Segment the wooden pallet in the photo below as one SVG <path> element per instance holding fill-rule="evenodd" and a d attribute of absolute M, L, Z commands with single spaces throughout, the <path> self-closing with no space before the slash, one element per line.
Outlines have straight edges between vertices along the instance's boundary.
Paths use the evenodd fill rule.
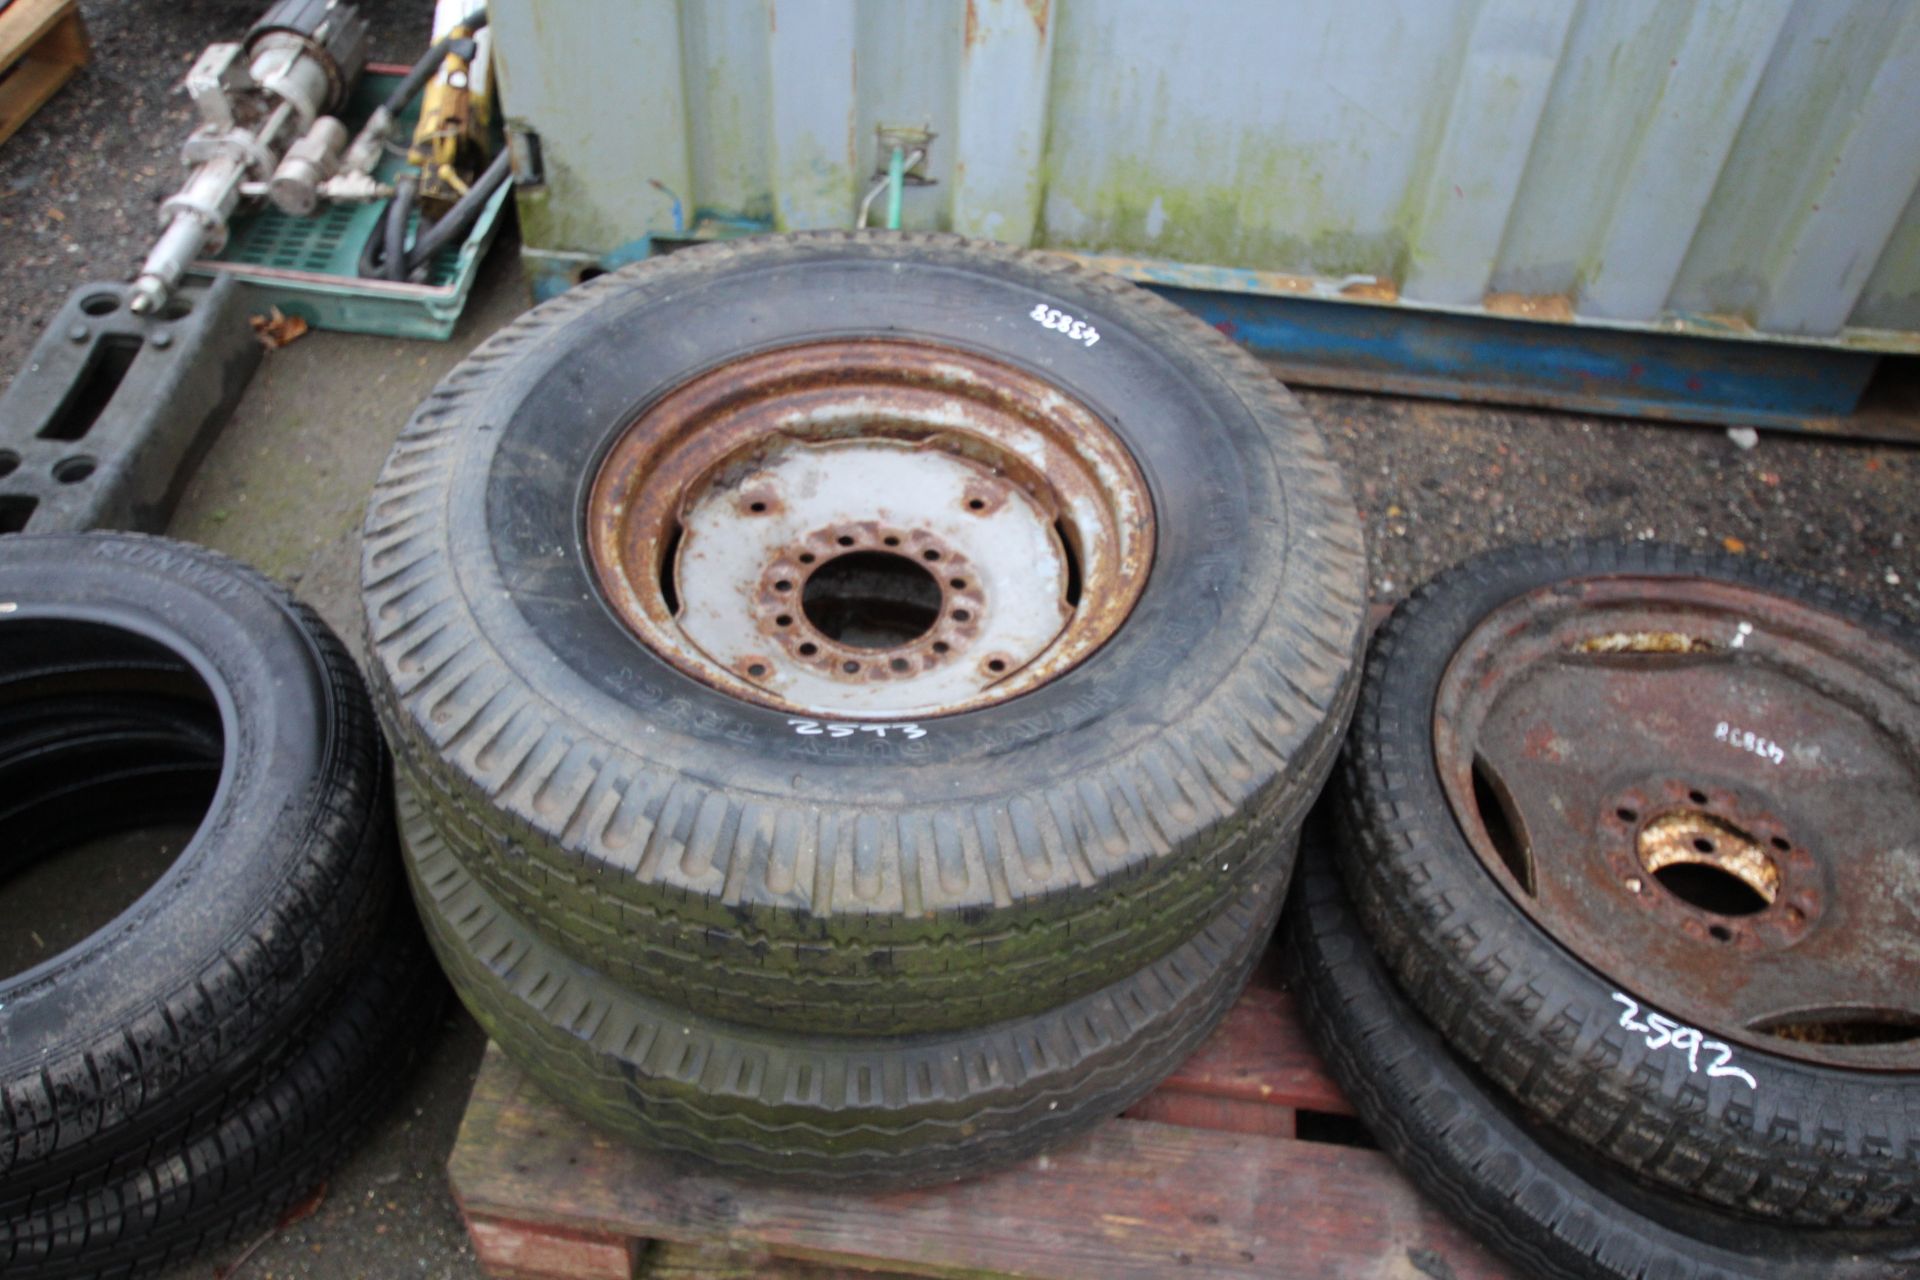
<path fill-rule="evenodd" d="M 0 9 L 0 143 L 6 140 L 90 58 L 89 40 L 75 0 L 12 0 Z"/>
<path fill-rule="evenodd" d="M 597 1133 L 552 1103 L 492 1045 L 488 1047 L 448 1168 L 480 1263 L 490 1276 L 523 1280 L 717 1280 L 721 1277 L 1029 1277 L 1047 1280 L 1129 1280 L 1166 1277 L 1495 1280 L 1511 1274 L 1413 1189 L 1382 1153 L 1351 1144 L 1359 1126 L 1306 1040 L 1286 993 L 1263 978 L 1248 990 L 1213 1037 L 1153 1094 L 1128 1113 L 1065 1148 L 993 1175 L 939 1188 L 860 1197 L 695 1175 Z"/>

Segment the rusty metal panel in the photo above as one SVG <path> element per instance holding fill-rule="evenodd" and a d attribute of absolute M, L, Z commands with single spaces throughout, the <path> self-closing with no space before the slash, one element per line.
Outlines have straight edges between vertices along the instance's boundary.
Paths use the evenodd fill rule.
<path fill-rule="evenodd" d="M 1149 0 L 627 0 L 493 0 L 504 103 L 511 119 L 540 136 L 547 182 L 521 191 L 528 250 L 578 264 L 640 255 L 659 237 L 720 237 L 758 228 L 847 226 L 883 161 L 879 127 L 931 128 L 925 184 L 906 191 L 902 223 L 1098 256 L 1110 270 L 1176 285 L 1633 329 L 1891 351 L 1920 351 L 1920 6 L 1903 0 L 1395 0 L 1226 0 L 1180 7 Z"/>

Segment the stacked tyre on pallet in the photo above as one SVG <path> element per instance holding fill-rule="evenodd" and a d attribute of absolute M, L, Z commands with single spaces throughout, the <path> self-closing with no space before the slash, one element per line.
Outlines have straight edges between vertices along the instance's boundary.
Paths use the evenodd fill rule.
<path fill-rule="evenodd" d="M 1247 356 L 1172 304 L 1059 260 L 932 236 L 819 235 L 699 249 L 590 282 L 497 334 L 423 405 L 398 441 L 370 505 L 363 573 L 379 708 L 396 750 L 406 859 L 434 948 L 485 1029 L 556 1095 L 608 1129 L 734 1172 L 886 1187 L 954 1178 L 1032 1152 L 1121 1111 L 1195 1048 L 1237 995 L 1281 908 L 1302 818 L 1333 763 L 1353 698 L 1364 602 L 1362 533 L 1317 432 L 1283 389 Z"/>

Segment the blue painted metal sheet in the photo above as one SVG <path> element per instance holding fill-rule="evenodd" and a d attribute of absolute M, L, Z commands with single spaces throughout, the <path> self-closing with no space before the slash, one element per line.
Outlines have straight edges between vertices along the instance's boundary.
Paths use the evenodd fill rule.
<path fill-rule="evenodd" d="M 1576 330 L 1560 326 L 1514 324 L 1484 317 L 1438 316 L 1402 308 L 1327 305 L 1300 299 L 1161 287 L 1157 290 L 1272 362 L 1287 381 L 1582 410 L 1604 414 L 1750 425 L 1841 430 L 1880 361 L 1875 354 L 1737 341 L 1707 344 L 1687 337 L 1608 329 Z"/>

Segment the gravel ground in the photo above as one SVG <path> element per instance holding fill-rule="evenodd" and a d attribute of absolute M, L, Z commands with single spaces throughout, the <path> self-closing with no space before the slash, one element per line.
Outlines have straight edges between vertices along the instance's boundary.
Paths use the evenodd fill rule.
<path fill-rule="evenodd" d="M 1299 396 L 1327 429 L 1373 534 L 1375 597 L 1395 600 L 1426 576 L 1488 546 L 1585 534 L 1656 538 L 1766 558 L 1836 581 L 1920 617 L 1920 557 L 1912 496 L 1920 452 L 1769 432 L 1743 451 L 1721 430 L 1304 389 Z M 0 380 L 10 379 L 60 300 L 81 280 L 131 277 L 152 235 L 152 207 L 179 182 L 175 153 L 191 112 L 174 87 L 202 45 L 241 33 L 265 0 L 84 0 L 97 58 L 0 151 Z M 171 531 L 241 555 L 297 587 L 346 635 L 358 636 L 355 532 L 364 492 L 408 409 L 459 356 L 525 305 L 508 244 L 483 274 L 470 313 L 452 344 L 400 343 L 318 332 L 266 358 L 233 422 L 191 484 Z M 231 1279 L 414 1277 L 465 1280 L 478 1275 L 442 1172 L 483 1040 L 468 1017 L 449 1015 L 425 1070 L 405 1087 L 370 1145 L 337 1174 L 313 1216 L 270 1234 Z M 387 0 L 370 6 L 377 58 L 404 61 L 424 40 L 430 0 Z M 241 1254 L 231 1248 L 162 1279 L 202 1280 Z"/>
<path fill-rule="evenodd" d="M 1761 432 L 1757 447 L 1742 450 L 1721 429 L 1301 389 L 1298 395 L 1326 427 L 1370 527 L 1377 599 L 1398 599 L 1428 576 L 1490 546 L 1584 535 L 1648 538 L 1760 557 L 1839 584 L 1912 617 L 1920 617 L 1920 528 L 1915 518 L 1920 452 L 1910 447 L 1846 442 L 1782 432 Z"/>

